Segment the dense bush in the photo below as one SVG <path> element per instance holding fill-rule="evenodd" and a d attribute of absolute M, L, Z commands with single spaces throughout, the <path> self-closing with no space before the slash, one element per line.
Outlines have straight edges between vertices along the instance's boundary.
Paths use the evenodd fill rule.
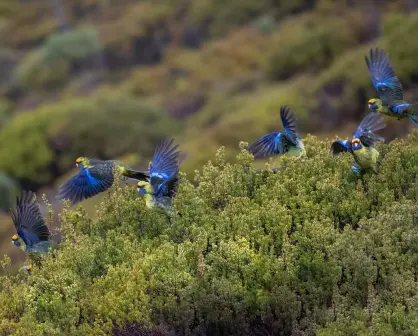
<path fill-rule="evenodd" d="M 236 165 L 226 162 L 223 148 L 218 151 L 215 161 L 207 163 L 201 171 L 196 173 L 197 187 L 183 177 L 174 206 L 181 214 L 169 225 L 164 214 L 157 210 L 148 210 L 133 188 L 115 186 L 99 207 L 97 220 L 89 219 L 82 208 L 64 210 L 61 215 L 64 238 L 59 248 L 43 261 L 42 268 L 35 268 L 30 277 L 23 273 L 3 276 L 0 282 L 0 334 L 61 335 L 112 334 L 118 335 L 130 333 L 164 335 L 216 334 L 221 335 L 266 334 L 289 335 L 347 335 L 355 332 L 362 335 L 391 334 L 414 335 L 418 324 L 418 187 L 416 180 L 418 169 L 418 131 L 405 141 L 399 140 L 378 147 L 383 157 L 381 173 L 358 176 L 350 170 L 352 158 L 348 155 L 333 159 L 329 152 L 329 143 L 309 137 L 305 140 L 308 158 L 278 158 L 279 169 L 275 174 L 270 170 L 260 172 L 252 168 L 252 156 L 244 150 L 238 155 Z"/>
<path fill-rule="evenodd" d="M 352 11 L 354 12 L 345 12 L 343 16 L 334 14 L 333 17 L 323 16 L 317 13 L 309 15 L 301 16 L 297 19 L 291 18 L 281 25 L 279 35 L 273 39 L 273 49 L 270 53 L 269 65 L 267 73 L 271 79 L 281 79 L 293 76 L 298 72 L 308 71 L 317 72 L 324 68 L 334 60 L 346 50 L 358 44 L 362 38 L 363 32 L 369 28 L 366 24 L 361 12 Z"/>
<path fill-rule="evenodd" d="M 14 145 L 0 147 L 0 168 L 15 178 L 22 180 L 27 180 L 37 183 L 48 183 L 74 165 L 75 158 L 82 156 L 101 158 L 111 158 L 115 159 L 120 155 L 133 152 L 146 156 L 151 156 L 156 142 L 163 137 L 169 136 L 179 130 L 179 124 L 162 110 L 139 99 L 131 96 L 105 90 L 93 96 L 69 100 L 57 104 L 45 105 L 33 111 L 20 114 L 6 124 L 0 133 L 0 141 Z"/>
<path fill-rule="evenodd" d="M 21 86 L 25 88 L 42 90 L 51 85 L 62 84 L 63 81 L 68 78 L 73 61 L 83 60 L 98 54 L 102 50 L 97 31 L 93 28 L 81 28 L 73 30 L 51 34 L 41 47 L 27 54 L 16 69 L 14 76 L 14 81 Z"/>

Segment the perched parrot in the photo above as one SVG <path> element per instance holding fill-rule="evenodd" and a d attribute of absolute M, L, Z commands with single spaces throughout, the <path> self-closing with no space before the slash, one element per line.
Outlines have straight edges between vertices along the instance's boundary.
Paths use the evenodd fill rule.
<path fill-rule="evenodd" d="M 389 54 L 384 52 L 384 50 L 380 48 L 372 49 L 371 48 L 369 57 L 365 56 L 366 63 L 374 86 L 380 98 L 369 98 L 368 105 L 372 111 L 377 112 L 400 119 L 408 117 L 412 120 L 414 124 L 418 126 L 418 114 L 413 108 L 416 104 L 407 103 L 403 99 L 403 88 L 401 83 L 395 73 L 389 59 Z"/>
<path fill-rule="evenodd" d="M 249 145 L 248 151 L 253 154 L 255 159 L 268 157 L 281 154 L 286 154 L 292 156 L 305 156 L 306 152 L 302 141 L 297 135 L 295 123 L 295 117 L 291 110 L 286 106 L 282 106 L 280 109 L 280 114 L 285 133 L 275 132 L 267 134 L 257 140 Z"/>
<path fill-rule="evenodd" d="M 173 138 L 170 141 L 166 140 L 161 143 L 156 147 L 152 161 L 150 162 L 149 171 L 150 181 L 139 181 L 137 184 L 137 189 L 140 194 L 144 195 L 146 202 L 146 206 L 149 208 L 159 207 L 164 209 L 167 213 L 171 214 L 171 207 L 172 199 L 176 193 L 178 185 L 178 176 L 179 168 L 185 158 L 184 154 L 177 150 L 179 145 L 173 145 Z"/>
<path fill-rule="evenodd" d="M 90 159 L 83 157 L 76 158 L 76 166 L 80 169 L 79 173 L 60 186 L 58 193 L 56 197 L 60 199 L 69 199 L 74 204 L 94 196 L 109 189 L 114 184 L 114 174 L 118 169 L 124 178 L 149 181 L 149 174 L 145 171 L 136 171 L 121 165 L 118 161 L 112 160 L 105 161 Z"/>
<path fill-rule="evenodd" d="M 12 236 L 12 243 L 27 253 L 32 254 L 40 254 L 47 253 L 52 244 L 50 232 L 44 221 L 39 207 L 34 198 L 34 193 L 30 191 L 23 191 L 21 197 L 18 197 L 15 210 L 11 210 L 11 217 L 17 232 L 18 233 Z M 21 267 L 30 273 L 31 269 L 31 265 Z"/>
<path fill-rule="evenodd" d="M 357 173 L 370 170 L 376 173 L 378 172 L 378 167 L 380 164 L 379 157 L 379 153 L 373 146 L 379 141 L 384 141 L 384 138 L 373 133 L 384 128 L 385 127 L 383 119 L 379 114 L 373 113 L 369 113 L 362 121 L 356 130 L 351 141 L 347 140 L 343 141 L 339 140 L 335 141 L 331 146 L 331 151 L 334 157 L 342 152 L 349 152 L 353 155 L 355 163 L 353 161 L 352 169 Z"/>

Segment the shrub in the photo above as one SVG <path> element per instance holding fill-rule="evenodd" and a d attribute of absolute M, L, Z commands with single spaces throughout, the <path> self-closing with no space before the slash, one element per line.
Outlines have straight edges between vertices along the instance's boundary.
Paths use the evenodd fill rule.
<path fill-rule="evenodd" d="M 224 148 L 218 151 L 214 162 L 209 162 L 195 175 L 196 187 L 183 176 L 174 205 L 177 215 L 170 225 L 162 212 L 145 208 L 143 199 L 137 197 L 134 188 L 115 186 L 99 207 L 97 220 L 90 219 L 81 207 L 74 209 L 65 208 L 61 214 L 63 239 L 61 245 L 43 260 L 42 268 L 35 268 L 29 278 L 24 272 L 3 276 L 0 282 L 0 333 L 43 335 L 122 334 L 129 331 L 145 334 L 165 334 L 188 335 L 193 334 L 240 335 L 244 334 L 311 335 L 345 335 L 361 331 L 365 334 L 413 334 L 418 322 L 418 268 L 418 186 L 415 181 L 418 170 L 418 131 L 405 140 L 399 140 L 377 147 L 383 156 L 381 173 L 358 176 L 350 170 L 352 158 L 348 154 L 334 159 L 329 153 L 329 142 L 318 140 L 310 136 L 305 139 L 307 158 L 301 159 L 282 157 L 277 159 L 278 171 L 258 171 L 252 168 L 253 157 L 243 149 L 234 164 L 226 162 Z"/>
<path fill-rule="evenodd" d="M 28 53 L 19 64 L 15 71 L 14 78 L 15 82 L 27 89 L 37 89 L 41 90 L 48 86 L 60 84 L 70 75 L 71 66 L 73 61 L 82 60 L 96 55 L 102 51 L 102 47 L 99 40 L 97 31 L 93 28 L 86 27 L 62 32 L 57 32 L 50 35 L 46 40 L 41 47 L 34 50 Z"/>
<path fill-rule="evenodd" d="M 318 72 L 339 56 L 345 50 L 357 44 L 359 38 L 355 32 L 361 28 L 357 25 L 353 24 L 352 19 L 347 14 L 343 17 L 335 16 L 331 18 L 323 19 L 317 13 L 316 17 L 311 15 L 307 17 L 301 16 L 298 21 L 299 24 L 295 24 L 295 19 L 289 19 L 287 23 L 282 26 L 278 35 L 272 42 L 274 47 L 270 57 L 267 73 L 271 79 L 283 79 L 291 76 L 298 72 L 307 71 Z"/>
<path fill-rule="evenodd" d="M 131 96 L 105 90 L 86 98 L 73 99 L 51 105 L 44 105 L 33 111 L 19 114 L 7 123 L 0 133 L 1 142 L 10 146 L 3 146 L 0 150 L 0 168 L 15 178 L 30 181 L 34 183 L 48 183 L 72 166 L 76 157 L 84 156 L 108 159 L 131 152 L 140 153 L 144 156 L 151 156 L 155 145 L 162 137 L 171 135 L 179 130 L 179 124 L 162 110 L 139 99 Z"/>

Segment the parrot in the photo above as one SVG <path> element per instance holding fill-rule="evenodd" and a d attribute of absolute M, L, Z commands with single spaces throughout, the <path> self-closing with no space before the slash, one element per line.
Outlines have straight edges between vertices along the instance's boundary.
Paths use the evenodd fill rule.
<path fill-rule="evenodd" d="M 389 59 L 389 54 L 384 52 L 384 50 L 380 48 L 370 49 L 370 55 L 365 57 L 367 67 L 371 77 L 373 85 L 377 91 L 380 98 L 372 98 L 368 100 L 368 105 L 371 110 L 375 112 L 379 112 L 386 115 L 399 118 L 398 120 L 409 117 L 414 124 L 418 126 L 418 115 L 414 108 L 416 104 L 408 103 L 404 101 L 402 84 L 395 73 Z"/>
<path fill-rule="evenodd" d="M 301 157 L 306 156 L 306 153 L 304 145 L 301 139 L 297 135 L 295 123 L 296 120 L 294 115 L 288 106 L 285 105 L 280 107 L 280 114 L 285 133 L 277 132 L 270 133 L 263 136 L 248 146 L 248 150 L 256 159 L 268 157 L 281 154 L 286 154 L 290 156 L 296 156 Z"/>
<path fill-rule="evenodd" d="M 145 197 L 146 205 L 149 208 L 161 208 L 171 215 L 171 209 L 172 199 L 175 195 L 177 190 L 179 177 L 178 176 L 180 166 L 186 158 L 185 154 L 177 150 L 179 145 L 173 145 L 174 139 L 169 140 L 171 141 L 165 140 L 156 146 L 153 158 L 149 166 L 149 181 L 145 180 L 142 180 L 137 183 L 137 192 Z"/>
<path fill-rule="evenodd" d="M 383 118 L 379 114 L 373 113 L 369 113 L 362 121 L 354 133 L 351 141 L 349 140 L 342 141 L 337 140 L 331 144 L 331 151 L 334 157 L 335 156 L 343 152 L 348 152 L 352 154 L 354 158 L 354 161 L 352 166 L 352 170 L 357 173 L 364 172 L 371 170 L 375 173 L 378 173 L 378 167 L 382 163 L 378 160 L 379 156 L 379 152 L 373 147 L 378 141 L 384 141 L 384 138 L 374 133 L 375 132 L 384 128 L 385 126 Z"/>
<path fill-rule="evenodd" d="M 51 236 L 43 218 L 38 204 L 34 198 L 34 193 L 31 191 L 23 191 L 21 197 L 17 197 L 16 208 L 11 211 L 11 217 L 17 232 L 18 233 L 12 236 L 12 243 L 16 246 L 22 249 L 26 253 L 34 255 L 47 253 L 52 244 Z M 30 265 L 21 267 L 24 269 L 30 274 L 32 266 Z"/>
<path fill-rule="evenodd" d="M 106 161 L 91 159 L 84 157 L 80 157 L 76 159 L 76 166 L 80 169 L 79 173 L 71 178 L 58 188 L 59 190 L 56 198 L 61 199 L 69 199 L 74 204 L 94 196 L 109 189 L 114 184 L 114 174 L 118 169 L 124 179 L 149 180 L 149 173 L 145 171 L 137 171 L 126 167 L 116 160 L 106 160 Z"/>

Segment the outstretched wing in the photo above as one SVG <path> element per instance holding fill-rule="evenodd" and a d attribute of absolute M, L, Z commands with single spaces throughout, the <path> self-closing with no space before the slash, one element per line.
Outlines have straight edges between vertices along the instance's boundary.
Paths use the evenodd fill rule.
<path fill-rule="evenodd" d="M 60 199 L 69 199 L 74 204 L 86 199 L 90 198 L 108 189 L 113 185 L 114 177 L 111 163 L 109 162 L 108 164 L 90 168 L 81 169 L 79 173 L 60 186 L 58 193 L 56 197 Z"/>
<path fill-rule="evenodd" d="M 150 182 L 152 189 L 155 194 L 167 193 L 167 188 L 166 184 L 176 178 L 179 170 L 180 163 L 180 156 L 181 152 L 177 150 L 178 145 L 173 145 L 174 139 L 169 140 L 171 141 L 166 140 L 157 145 L 149 170 L 150 176 Z"/>
<path fill-rule="evenodd" d="M 352 153 L 351 141 L 347 140 L 343 141 L 339 140 L 337 140 L 333 142 L 331 146 L 331 151 L 334 157 L 335 156 L 336 156 L 343 152 L 348 152 Z"/>
<path fill-rule="evenodd" d="M 11 216 L 17 232 L 26 245 L 26 246 L 30 247 L 42 241 L 48 241 L 50 238 L 50 233 L 47 226 L 46 226 L 38 204 L 34 198 L 34 193 L 31 191 L 23 191 L 21 196 L 17 198 L 16 208 L 11 211 Z"/>
<path fill-rule="evenodd" d="M 374 146 L 376 142 L 380 141 L 384 141 L 384 138 L 374 133 L 375 132 L 380 130 L 385 127 L 384 120 L 380 114 L 372 112 L 367 115 L 366 116 L 359 125 L 354 134 L 353 133 L 353 138 L 359 138 L 362 144 L 368 147 Z"/>
<path fill-rule="evenodd" d="M 279 132 L 275 132 L 264 135 L 260 138 L 248 146 L 248 151 L 253 154 L 255 159 L 269 157 L 274 155 L 283 154 L 286 152 L 287 137 L 283 134 Z"/>
<path fill-rule="evenodd" d="M 377 91 L 383 103 L 388 106 L 393 106 L 395 103 L 403 100 L 403 88 L 401 83 L 395 73 L 389 59 L 389 54 L 384 52 L 382 48 L 370 49 L 370 55 L 365 57 L 366 62 L 373 84 Z"/>
<path fill-rule="evenodd" d="M 284 133 L 288 140 L 290 142 L 294 145 L 297 145 L 296 119 L 293 113 L 288 106 L 285 105 L 280 108 L 280 114 L 282 122 L 284 129 Z"/>

